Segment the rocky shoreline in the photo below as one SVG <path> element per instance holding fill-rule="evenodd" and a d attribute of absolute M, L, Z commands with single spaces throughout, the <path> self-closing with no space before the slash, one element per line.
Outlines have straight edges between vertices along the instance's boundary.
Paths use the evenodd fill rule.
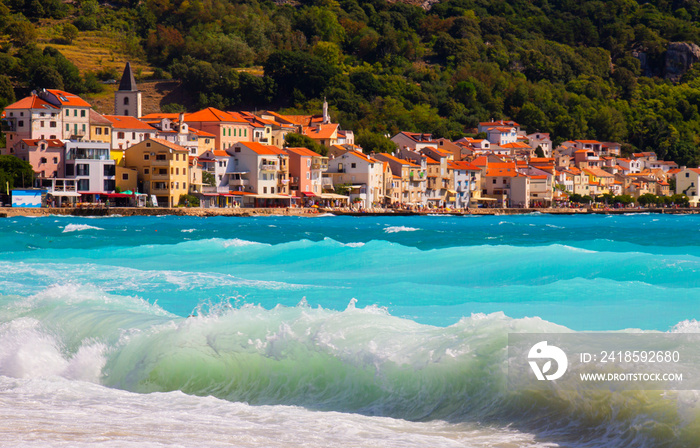
<path fill-rule="evenodd" d="M 296 216 L 313 217 L 327 214 L 351 216 L 388 216 L 445 215 L 507 215 L 540 214 L 565 215 L 596 214 L 615 215 L 641 213 L 676 214 L 700 214 L 700 208 L 658 208 L 636 209 L 596 209 L 574 208 L 522 209 L 488 209 L 471 209 L 467 211 L 452 211 L 448 212 L 392 210 L 384 211 L 367 211 L 363 212 L 333 209 L 297 208 L 227 208 L 223 209 L 185 208 L 53 208 L 6 208 L 0 208 L 0 217 L 30 216 L 37 217 L 54 215 L 77 216 L 161 216 L 165 215 L 180 216 L 208 217 L 223 216 L 241 217 L 262 216 Z"/>

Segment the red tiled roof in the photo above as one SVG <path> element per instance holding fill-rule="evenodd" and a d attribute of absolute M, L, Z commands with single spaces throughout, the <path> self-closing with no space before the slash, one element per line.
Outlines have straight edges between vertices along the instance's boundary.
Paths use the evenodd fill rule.
<path fill-rule="evenodd" d="M 43 100 L 35 95 L 31 95 L 20 100 L 12 104 L 5 107 L 6 110 L 13 109 L 54 109 L 58 110 L 57 107 Z"/>
<path fill-rule="evenodd" d="M 329 139 L 333 137 L 333 133 L 337 135 L 338 124 L 334 124 L 320 124 L 316 126 L 306 127 L 302 129 L 303 134 L 313 139 Z"/>
<path fill-rule="evenodd" d="M 455 162 L 453 161 L 449 161 L 447 165 L 453 169 L 455 169 L 473 171 L 480 171 L 479 167 L 469 162 L 465 161 L 459 161 Z"/>
<path fill-rule="evenodd" d="M 299 148 L 286 148 L 287 151 L 295 154 L 300 156 L 321 157 L 321 155 L 307 148 L 301 147 L 297 147 Z"/>
<path fill-rule="evenodd" d="M 49 147 L 63 147 L 65 143 L 60 140 L 56 139 L 22 139 L 22 142 L 29 146 L 33 147 L 38 146 L 38 143 L 42 141 L 46 141 Z"/>
<path fill-rule="evenodd" d="M 157 131 L 157 129 L 143 122 L 136 118 L 131 116 L 115 115 L 104 115 L 103 117 L 110 121 L 114 129 L 120 129 L 152 131 Z"/>
<path fill-rule="evenodd" d="M 249 123 L 241 117 L 238 118 L 226 112 L 210 107 L 193 113 L 185 114 L 185 122 L 219 122 L 242 123 Z"/>
<path fill-rule="evenodd" d="M 187 149 L 181 146 L 169 141 L 163 139 L 152 137 L 151 136 L 150 140 L 160 144 L 169 148 L 175 151 L 182 151 L 189 152 Z"/>
<path fill-rule="evenodd" d="M 78 96 L 74 94 L 59 90 L 53 89 L 45 89 L 54 95 L 63 106 L 82 107 L 90 107 L 92 106 Z"/>
<path fill-rule="evenodd" d="M 256 142 L 239 142 L 235 145 L 240 145 L 244 146 L 259 155 L 278 155 L 278 152 L 272 150 L 272 148 L 278 149 L 277 148 L 266 145 Z"/>
<path fill-rule="evenodd" d="M 189 127 L 190 132 L 191 132 L 200 137 L 209 137 L 213 138 L 216 137 L 215 135 L 195 128 Z"/>

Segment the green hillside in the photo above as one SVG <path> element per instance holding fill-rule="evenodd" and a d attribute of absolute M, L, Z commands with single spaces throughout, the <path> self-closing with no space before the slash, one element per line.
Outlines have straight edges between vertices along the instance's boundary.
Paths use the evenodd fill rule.
<path fill-rule="evenodd" d="M 382 144 L 381 134 L 393 134 L 399 130 L 431 132 L 439 136 L 458 137 L 476 126 L 476 122 L 507 117 L 517 120 L 530 131 L 550 132 L 555 140 L 590 138 L 627 142 L 625 149 L 651 150 L 684 166 L 700 163 L 700 78 L 700 66 L 689 68 L 700 56 L 700 4 L 696 1 L 649 1 L 443 0 L 428 10 L 406 3 L 379 0 L 259 1 L 199 0 L 119 0 L 101 4 L 91 0 L 65 4 L 58 0 L 0 0 L 0 23 L 7 42 L 0 53 L 0 103 L 9 101 L 8 82 L 17 88 L 60 87 L 80 93 L 99 89 L 98 77 L 113 76 L 81 61 L 82 74 L 54 48 L 31 45 L 46 18 L 52 18 L 54 31 L 71 38 L 72 27 L 56 28 L 58 23 L 71 23 L 78 29 L 77 40 L 87 34 L 118 36 L 120 53 L 143 64 L 145 76 L 153 67 L 155 76 L 179 78 L 200 104 L 225 109 L 287 108 L 293 110 L 318 112 L 323 98 L 327 97 L 336 120 L 359 134 L 359 142 L 369 149 Z"/>

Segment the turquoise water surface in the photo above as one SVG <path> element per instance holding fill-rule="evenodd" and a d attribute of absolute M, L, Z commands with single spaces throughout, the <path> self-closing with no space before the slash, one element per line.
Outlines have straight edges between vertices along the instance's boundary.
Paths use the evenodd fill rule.
<path fill-rule="evenodd" d="M 115 425 L 128 422 L 117 415 L 142 409 L 162 409 L 161 393 L 174 403 L 184 403 L 177 418 L 186 421 L 205 408 L 212 419 L 227 415 L 241 424 L 271 418 L 264 435 L 249 427 L 239 435 L 255 441 L 245 446 L 275 445 L 267 438 L 276 426 L 275 415 L 299 421 L 298 444 L 312 445 L 308 433 L 323 433 L 309 414 L 320 412 L 337 427 L 368 428 L 366 433 L 351 431 L 319 440 L 318 446 L 344 445 L 371 446 L 381 440 L 416 446 L 533 446 L 699 446 L 700 425 L 693 391 L 670 396 L 646 393 L 589 397 L 556 391 L 529 393 L 505 389 L 505 345 L 508 332 L 584 331 L 696 331 L 700 310 L 700 217 L 680 215 L 554 216 L 536 214 L 519 216 L 319 217 L 196 218 L 192 217 L 12 218 L 0 220 L 0 404 L 6 399 L 7 417 L 35 432 L 20 415 L 29 415 L 30 403 L 45 402 L 45 412 L 76 412 L 75 400 L 91 403 Z M 126 445 L 160 446 L 161 438 L 142 437 L 115 439 Z M 115 393 L 125 393 L 126 408 L 100 408 Z M 74 391 L 70 398 L 42 402 L 55 389 Z M 11 445 L 26 442 L 21 433 L 0 433 Z M 213 409 L 208 401 L 187 402 L 198 397 L 224 400 Z M 89 444 L 97 440 L 79 437 L 73 442 Z M 46 438 L 36 446 L 60 445 Z M 93 432 L 105 429 L 95 420 Z"/>

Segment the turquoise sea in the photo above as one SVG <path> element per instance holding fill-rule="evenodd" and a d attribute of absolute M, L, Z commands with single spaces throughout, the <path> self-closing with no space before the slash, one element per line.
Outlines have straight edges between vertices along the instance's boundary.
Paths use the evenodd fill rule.
<path fill-rule="evenodd" d="M 700 332 L 700 217 L 659 215 L 557 216 L 534 214 L 521 216 L 321 217 L 308 218 L 276 216 L 249 218 L 140 217 L 82 218 L 75 217 L 9 218 L 0 220 L 0 446 L 210 446 L 653 447 L 700 446 L 700 395 L 695 391 L 582 392 L 510 390 L 506 384 L 507 333 L 589 331 Z"/>

